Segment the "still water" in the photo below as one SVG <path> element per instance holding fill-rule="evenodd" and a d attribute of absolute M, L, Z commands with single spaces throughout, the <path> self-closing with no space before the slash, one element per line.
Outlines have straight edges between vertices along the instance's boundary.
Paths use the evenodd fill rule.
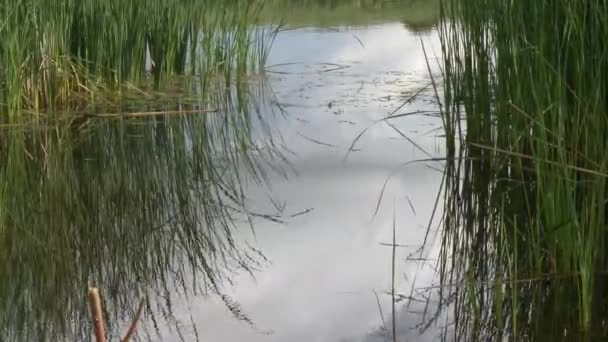
<path fill-rule="evenodd" d="M 438 36 L 426 5 L 410 5 L 387 11 L 372 11 L 343 5 L 309 14 L 288 18 L 286 27 L 278 34 L 270 52 L 266 75 L 253 80 L 248 104 L 229 105 L 200 122 L 190 118 L 138 123 L 127 127 L 113 123 L 86 126 L 87 132 L 52 138 L 56 145 L 40 144 L 45 165 L 17 162 L 8 154 L 2 176 L 33 190 L 13 195 L 25 205 L 6 210 L 15 226 L 31 227 L 27 242 L 17 240 L 4 252 L 5 270 L 13 280 L 1 281 L 4 308 L 20 307 L 13 316 L 5 315 L 0 321 L 14 337 L 34 327 L 46 334 L 87 336 L 91 328 L 77 319 L 87 316 L 77 292 L 91 284 L 106 292 L 108 311 L 115 338 L 142 297 L 147 302 L 139 332 L 139 340 L 174 341 L 388 341 L 391 328 L 392 241 L 395 230 L 395 293 L 412 299 L 396 303 L 396 326 L 398 341 L 436 340 L 442 329 L 432 326 L 421 334 L 420 325 L 433 314 L 433 291 L 423 289 L 435 283 L 433 238 L 437 224 L 429 225 L 442 178 L 441 163 L 432 159 L 442 157 L 441 121 L 422 44 L 424 43 L 432 72 L 437 77 Z M 19 175 L 24 170 L 41 180 L 30 184 Z M 62 227 L 64 233 L 44 235 L 47 227 Z M 252 140 L 253 147 L 242 153 L 243 140 Z M 26 247 L 37 251 L 25 257 L 18 253 Z M 69 153 L 54 153 L 48 146 L 63 150 L 73 145 Z M 418 21 L 407 11 L 428 15 Z M 391 113 L 400 117 L 383 121 Z"/>
<path fill-rule="evenodd" d="M 407 245 L 396 250 L 396 286 L 399 293 L 410 295 L 411 285 L 422 287 L 430 285 L 434 275 L 431 261 L 425 264 L 407 259 L 422 245 L 442 176 L 437 162 L 404 163 L 441 156 L 442 141 L 438 138 L 440 121 L 435 115 L 417 115 L 396 119 L 392 123 L 419 146 L 414 146 L 389 125 L 376 122 L 396 109 L 413 94 L 429 84 L 428 71 L 419 36 L 397 21 L 361 27 L 341 28 L 337 31 L 315 28 L 301 28 L 280 33 L 271 52 L 269 63 L 269 81 L 277 102 L 285 111 L 284 116 L 274 118 L 270 124 L 282 138 L 291 171 L 286 177 L 274 174 L 269 177 L 269 187 L 249 187 L 247 193 L 257 212 L 272 213 L 283 221 L 279 223 L 261 219 L 255 221 L 255 237 L 246 229 L 239 229 L 237 235 L 262 251 L 267 259 L 253 277 L 241 272 L 225 290 L 252 320 L 252 325 L 235 319 L 222 301 L 214 297 L 193 299 L 183 303 L 192 317 L 182 316 L 185 325 L 196 323 L 202 341 L 387 341 L 382 331 L 382 320 L 374 290 L 378 295 L 384 318 L 390 325 L 391 248 L 382 244 L 392 242 L 393 214 L 395 218 L 398 244 Z M 422 321 L 423 306 L 413 304 L 408 308 L 401 302 L 396 309 L 399 340 L 423 340 L 416 328 Z M 426 88 L 413 102 L 400 109 L 399 113 L 436 110 L 432 89 Z M 437 50 L 437 37 L 435 33 L 421 35 L 428 48 Z M 374 213 L 384 184 L 391 177 L 375 217 Z M 356 137 L 369 127 L 354 146 L 354 152 L 348 153 Z M 437 331 L 430 331 L 423 337 L 431 340 L 437 337 Z M 167 332 L 162 339 L 169 340 L 172 333 Z M 270 195 L 276 205 L 267 201 Z"/>

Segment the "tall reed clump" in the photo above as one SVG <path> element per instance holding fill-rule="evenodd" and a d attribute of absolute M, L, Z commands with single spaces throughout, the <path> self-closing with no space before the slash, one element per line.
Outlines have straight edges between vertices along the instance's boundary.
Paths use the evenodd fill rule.
<path fill-rule="evenodd" d="M 444 56 L 444 83 L 443 108 L 448 158 L 446 167 L 445 202 L 441 265 L 443 289 L 455 298 L 451 305 L 454 314 L 456 339 L 473 340 L 508 338 L 515 340 L 582 340 L 608 336 L 608 278 L 607 173 L 608 149 L 608 40 L 607 2 L 598 0 L 580 1 L 565 0 L 553 1 L 443 0 L 441 9 L 443 21 L 440 32 Z"/>
<path fill-rule="evenodd" d="M 53 1 L 35 0 L 4 1 L 0 8 L 0 91 L 1 114 L 17 115 L 22 108 L 39 111 L 73 109 L 94 98 L 99 89 L 115 88 L 125 82 L 143 79 L 146 73 L 146 55 L 151 56 L 155 66 L 153 76 L 157 85 L 173 74 L 195 74 L 207 77 L 219 70 L 226 76 L 258 66 L 265 54 L 257 35 L 249 26 L 254 23 L 261 6 L 259 2 L 251 0 L 218 1 L 210 0 L 163 1 L 79 0 Z"/>

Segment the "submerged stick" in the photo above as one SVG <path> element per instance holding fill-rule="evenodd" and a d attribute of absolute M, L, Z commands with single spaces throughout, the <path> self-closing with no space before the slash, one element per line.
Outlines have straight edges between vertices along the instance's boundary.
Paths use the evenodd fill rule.
<path fill-rule="evenodd" d="M 140 303 L 132 322 L 131 323 L 125 335 L 121 340 L 121 342 L 128 342 L 129 340 L 135 332 L 137 324 L 141 316 L 143 309 L 144 302 L 143 301 Z"/>
<path fill-rule="evenodd" d="M 102 311 L 102 307 L 98 289 L 96 288 L 89 288 L 88 293 L 88 297 L 91 314 L 93 321 L 94 327 L 94 331 L 96 342 L 106 342 L 105 331 Z"/>

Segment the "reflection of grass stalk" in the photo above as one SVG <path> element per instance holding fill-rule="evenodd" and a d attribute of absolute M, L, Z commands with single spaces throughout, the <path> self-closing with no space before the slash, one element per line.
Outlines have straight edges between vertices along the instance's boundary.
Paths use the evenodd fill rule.
<path fill-rule="evenodd" d="M 272 135 L 274 129 L 266 120 L 279 114 L 271 105 L 270 89 L 247 82 L 239 89 L 213 84 L 197 103 L 189 98 L 183 103 L 161 97 L 142 105 L 116 106 L 117 111 L 197 111 L 207 107 L 219 110 L 217 115 L 169 115 L 131 118 L 127 120 L 94 119 L 76 129 L 62 129 L 65 118 L 50 113 L 49 124 L 60 122 L 48 130 L 46 117 L 31 115 L 32 119 L 40 122 L 17 129 L 4 129 L 1 136 L 0 175 L 5 182 L 0 183 L 0 310 L 12 314 L 0 315 L 0 336 L 6 341 L 83 340 L 91 334 L 89 302 L 73 303 L 73 294 L 81 291 L 82 282 L 107 284 L 106 273 L 121 278 L 120 284 L 112 284 L 112 291 L 101 291 L 108 335 L 115 330 L 108 317 L 130 317 L 142 291 L 151 291 L 145 303 L 165 299 L 153 306 L 168 310 L 174 297 L 195 293 L 211 294 L 216 292 L 220 283 L 231 276 L 226 268 L 237 265 L 253 272 L 262 255 L 235 241 L 232 235 L 234 219 L 247 213 L 244 182 L 254 181 L 262 186 L 270 172 L 280 172 L 285 164 Z M 176 264 L 192 269 L 195 279 L 190 287 L 183 282 L 183 272 L 176 274 L 167 271 Z M 157 310 L 146 311 L 147 320 L 154 321 Z M 20 271 L 25 281 L 6 276 Z M 184 286 L 174 290 L 171 285 L 180 281 Z M 159 318 L 165 323 L 174 318 L 170 315 Z M 86 270 L 90 275 L 83 279 L 81 270 Z M 55 293 L 51 301 L 47 297 L 48 292 Z M 41 303 L 34 309 L 27 303 Z M 274 170 L 263 170 L 269 164 Z M 28 329 L 19 329 L 30 322 Z M 176 239 L 166 238 L 175 233 Z"/>

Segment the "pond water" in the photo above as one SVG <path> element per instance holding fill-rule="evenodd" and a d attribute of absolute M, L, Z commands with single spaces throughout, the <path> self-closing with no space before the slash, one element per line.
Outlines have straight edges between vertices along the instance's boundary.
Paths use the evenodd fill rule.
<path fill-rule="evenodd" d="M 335 23 L 327 7 L 314 16 L 320 21 L 293 20 L 276 36 L 262 83 L 253 86 L 253 99 L 243 112 L 251 111 L 248 134 L 255 144 L 255 153 L 244 157 L 229 153 L 213 158 L 217 176 L 227 178 L 225 188 L 236 186 L 243 201 L 230 222 L 219 224 L 216 229 L 230 229 L 230 245 L 247 246 L 249 255 L 226 262 L 223 257 L 208 257 L 211 267 L 224 268 L 216 279 L 221 295 L 182 290 L 202 279 L 188 271 L 196 266 L 177 266 L 173 280 L 164 286 L 166 298 L 158 292 L 142 318 L 140 339 L 164 341 L 387 341 L 391 323 L 392 243 L 395 230 L 395 293 L 415 300 L 400 300 L 396 306 L 396 327 L 399 341 L 436 340 L 442 329 L 432 327 L 421 334 L 420 325 L 433 311 L 426 305 L 432 291 L 417 291 L 432 285 L 435 279 L 433 238 L 437 224 L 429 226 L 442 178 L 441 163 L 431 159 L 443 157 L 441 126 L 427 62 L 421 46 L 423 42 L 434 74 L 440 47 L 432 19 L 406 20 L 408 11 L 427 13 L 428 5 L 404 3 L 390 11 L 376 11 L 343 4 L 334 8 Z M 178 226 L 187 227 L 189 219 L 211 221 L 224 214 L 223 209 L 183 211 L 184 206 L 202 206 L 231 196 L 223 193 L 211 199 L 192 199 L 213 189 L 192 185 L 198 166 L 196 142 L 216 140 L 239 146 L 238 133 L 225 133 L 216 137 L 199 137 L 196 130 L 208 128 L 187 123 L 186 139 L 176 139 L 174 131 L 157 130 L 154 136 L 167 135 L 172 142 L 185 148 L 183 157 L 158 147 L 129 150 L 123 140 L 148 134 L 148 128 L 112 128 L 93 126 L 91 136 L 103 136 L 109 151 L 96 151 L 94 138 L 75 151 L 85 161 L 100 159 L 94 165 L 58 158 L 57 165 L 77 164 L 71 177 L 79 180 L 78 187 L 69 185 L 69 190 L 90 192 L 91 205 L 122 218 L 111 223 L 112 227 L 141 226 L 173 219 L 162 206 L 185 213 Z M 131 235 L 112 235 L 114 239 L 95 256 L 121 255 L 123 249 L 146 250 L 141 260 L 123 268 L 111 261 L 96 279 L 101 290 L 135 293 L 142 290 L 125 284 L 109 288 L 109 283 L 142 282 L 142 274 L 164 272 L 163 259 L 169 265 L 193 263 L 200 255 L 188 250 L 189 238 L 173 235 L 183 249 L 173 256 L 161 238 L 139 239 L 135 229 Z M 69 265 L 64 273 L 74 272 L 91 281 L 85 274 L 92 264 Z M 227 160 L 244 160 L 233 178 L 223 167 Z M 138 296 L 132 295 L 130 299 L 114 299 L 114 306 L 135 307 Z M 54 215 L 42 216 L 38 219 L 27 217 L 37 223 L 62 224 Z M 111 196 L 116 194 L 145 204 L 119 208 L 124 201 Z M 45 191 L 68 191 L 64 183 L 45 185 Z M 17 279 L 31 277 L 17 266 L 12 271 Z M 175 175 L 171 163 L 183 165 L 184 174 Z M 128 216 L 130 211 L 145 210 L 149 214 Z M 84 259 L 81 254 L 63 256 L 72 260 Z M 390 115 L 409 114 L 388 120 L 381 120 Z M 142 273 L 132 277 L 127 270 L 136 270 Z M 78 206 L 77 201 L 55 205 Z M 121 172 L 96 170 L 107 167 Z M 151 189 L 152 196 L 138 187 Z M 186 188 L 184 196 L 174 192 Z M 129 314 L 116 319 L 123 323 Z M 361 19 L 368 10 L 369 20 Z M 403 16 L 393 13 L 398 7 Z"/>
<path fill-rule="evenodd" d="M 238 238 L 246 239 L 259 248 L 268 260 L 252 278 L 247 272 L 237 275 L 225 290 L 253 322 L 253 326 L 235 319 L 222 301 L 214 297 L 189 300 L 187 307 L 192 318 L 185 316 L 185 324 L 196 323 L 202 340 L 219 341 L 385 341 L 376 293 L 387 325 L 390 319 L 391 253 L 392 230 L 395 217 L 398 244 L 408 245 L 397 249 L 396 286 L 399 292 L 408 295 L 412 285 L 423 287 L 430 285 L 434 275 L 432 260 L 425 264 L 407 259 L 422 245 L 440 185 L 442 175 L 437 162 L 404 163 L 441 156 L 440 121 L 436 115 L 419 114 L 394 120 L 393 124 L 418 146 L 401 137 L 394 127 L 378 121 L 396 109 L 417 91 L 424 90 L 398 113 L 437 111 L 419 36 L 398 21 L 361 27 L 341 27 L 337 31 L 317 28 L 301 28 L 280 33 L 271 51 L 269 63 L 269 82 L 277 102 L 284 110 L 284 116 L 274 118 L 270 124 L 288 150 L 288 160 L 292 171 L 286 175 L 270 175 L 268 187 L 250 187 L 247 193 L 257 212 L 274 213 L 284 221 L 280 223 L 259 219 L 255 223 L 255 237 L 246 229 L 239 229 Z M 416 326 L 422 322 L 423 305 L 411 305 L 407 308 L 403 301 L 398 307 L 398 340 L 423 340 Z M 433 32 L 421 35 L 425 43 L 437 51 L 437 36 Z M 374 213 L 384 184 L 391 177 L 375 217 Z M 431 340 L 437 337 L 437 331 L 430 330 L 424 337 Z M 354 152 L 348 153 L 356 137 L 368 128 L 354 146 Z M 267 200 L 269 195 L 279 204 L 279 210 Z M 170 340 L 171 333 L 167 332 L 162 340 Z"/>

